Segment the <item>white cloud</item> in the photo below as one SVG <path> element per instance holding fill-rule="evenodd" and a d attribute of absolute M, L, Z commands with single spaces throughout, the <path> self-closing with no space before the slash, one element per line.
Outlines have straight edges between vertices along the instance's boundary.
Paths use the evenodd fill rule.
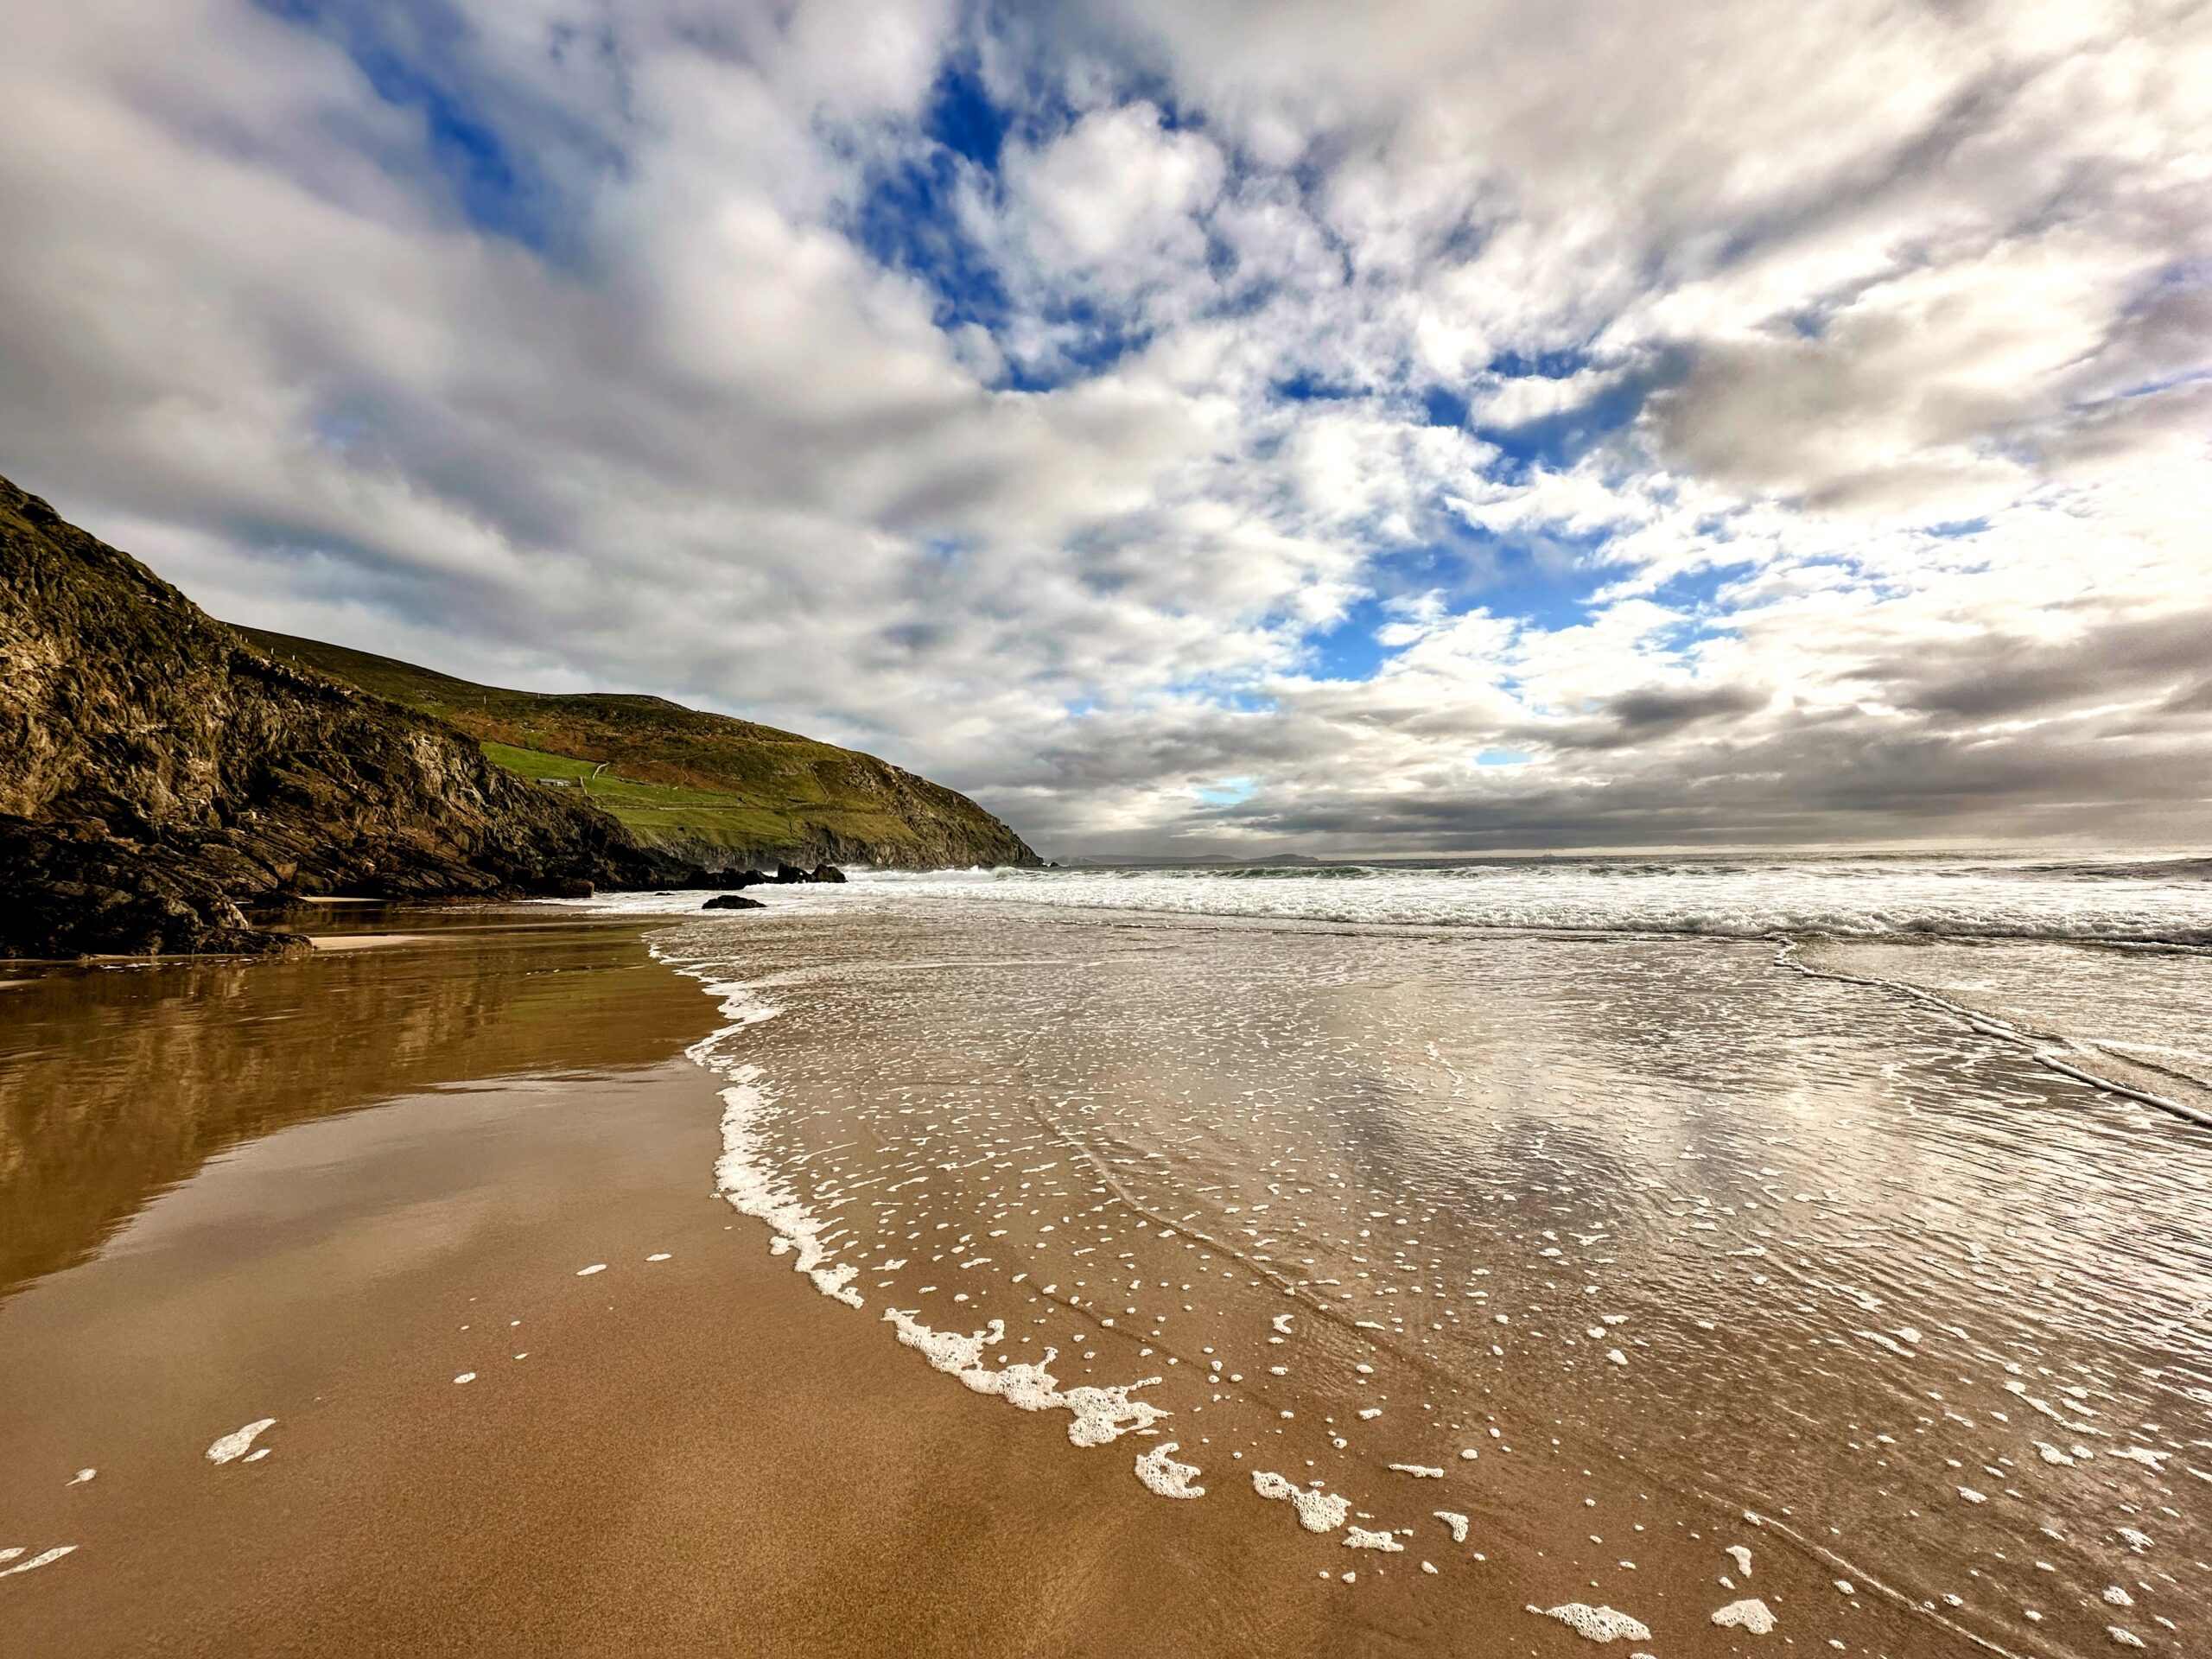
<path fill-rule="evenodd" d="M 142 0 L 94 14 L 39 0 L 0 57 L 0 205 L 12 242 L 0 269 L 0 468 L 157 563 L 219 612 L 530 683 L 645 688 L 869 745 L 982 794 L 1054 848 L 1257 834 L 1363 848 L 1852 836 L 2176 836 L 2211 790 L 2212 677 L 2188 650 L 2204 632 L 2212 35 L 2186 7 L 2053 0 L 2003 5 L 1397 3 L 1383 9 L 1226 0 L 968 13 L 943 0 L 627 7 L 414 0 L 315 30 L 238 0 Z M 976 67 L 1007 123 L 995 169 L 936 146 L 931 100 L 948 65 Z"/>

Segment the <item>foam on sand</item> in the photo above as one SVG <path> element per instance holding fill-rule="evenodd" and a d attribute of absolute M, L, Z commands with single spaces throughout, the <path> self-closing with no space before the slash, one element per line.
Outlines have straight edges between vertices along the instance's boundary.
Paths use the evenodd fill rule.
<path fill-rule="evenodd" d="M 776 1235 L 778 1248 L 796 1251 L 795 1270 L 808 1275 L 823 1294 L 855 1308 L 864 1306 L 864 1299 L 849 1284 L 859 1270 L 852 1265 L 830 1266 L 833 1253 L 822 1241 L 822 1223 L 771 1174 L 760 1144 L 759 1122 L 772 1100 L 756 1066 L 745 1064 L 733 1071 L 734 1084 L 721 1092 L 726 1107 L 721 1128 L 724 1151 L 715 1169 L 718 1192 L 740 1212 L 765 1222 Z"/>
<path fill-rule="evenodd" d="M 849 1284 L 859 1270 L 852 1266 L 829 1266 L 834 1253 L 822 1243 L 822 1223 L 773 1176 L 761 1141 L 760 1123 L 774 1102 L 757 1065 L 728 1063 L 719 1049 L 723 1039 L 749 1026 L 775 1017 L 782 1010 L 761 998 L 752 986 L 742 982 L 711 980 L 696 969 L 687 969 L 721 1001 L 722 1015 L 730 1023 L 685 1051 L 688 1059 L 732 1078 L 732 1086 L 721 1091 L 726 1107 L 721 1126 L 723 1152 L 715 1166 L 716 1189 L 735 1210 L 766 1223 L 775 1236 L 772 1250 L 796 1250 L 795 1269 L 810 1276 L 823 1294 L 858 1309 L 864 1300 Z"/>
<path fill-rule="evenodd" d="M 1184 1499 L 1204 1497 L 1205 1488 L 1189 1484 L 1201 1471 L 1198 1466 L 1176 1461 L 1169 1455 L 1179 1449 L 1179 1443 L 1168 1440 L 1136 1457 L 1134 1471 L 1141 1482 L 1154 1494 L 1164 1497 Z"/>
<path fill-rule="evenodd" d="M 852 1284 L 860 1268 L 835 1262 L 836 1251 L 825 1241 L 823 1222 L 774 1174 L 763 1122 L 774 1106 L 774 1096 L 758 1065 L 733 1061 L 722 1052 L 726 1039 L 782 1012 L 745 982 L 715 980 L 691 968 L 710 994 L 720 999 L 726 1026 L 686 1051 L 689 1059 L 728 1077 L 721 1128 L 722 1151 L 715 1168 L 717 1190 L 737 1211 L 766 1223 L 773 1235 L 772 1251 L 795 1253 L 794 1269 L 807 1275 L 823 1294 L 858 1310 L 866 1300 Z M 917 1314 L 891 1308 L 882 1317 L 894 1325 L 899 1342 L 921 1352 L 934 1369 L 956 1376 L 974 1392 L 998 1396 L 1020 1410 L 1067 1410 L 1070 1440 L 1081 1447 L 1108 1444 L 1126 1433 L 1147 1431 L 1168 1412 L 1130 1397 L 1133 1390 L 1159 1383 L 1157 1376 L 1123 1385 L 1061 1387 L 1048 1368 L 1058 1351 L 1048 1346 L 1043 1360 L 990 1370 L 982 1364 L 984 1348 L 1004 1339 L 1005 1325 L 995 1319 L 984 1331 L 968 1333 L 938 1332 L 921 1323 Z M 1140 1459 L 1139 1476 L 1153 1485 L 1147 1465 L 1163 1484 L 1153 1489 L 1176 1497 L 1198 1496 L 1202 1489 L 1181 1490 L 1185 1465 L 1168 1464 L 1163 1455 L 1155 1465 Z"/>
<path fill-rule="evenodd" d="M 1644 1641 L 1650 1639 L 1651 1631 L 1637 1618 L 1608 1606 L 1594 1606 L 1575 1601 L 1544 1610 L 1530 1605 L 1524 1611 L 1561 1621 L 1589 1641 L 1605 1644 L 1617 1640 Z"/>
<path fill-rule="evenodd" d="M 1762 1599 L 1746 1599 L 1732 1603 L 1716 1611 L 1711 1617 L 1712 1624 L 1725 1628 L 1740 1628 L 1752 1635 L 1763 1635 L 1770 1632 L 1775 1628 L 1776 1618 Z"/>
<path fill-rule="evenodd" d="M 1072 1414 L 1068 1438 L 1079 1446 L 1106 1445 L 1126 1433 L 1147 1429 L 1169 1412 L 1129 1397 L 1132 1390 L 1160 1382 L 1157 1376 L 1132 1383 L 1103 1387 L 1082 1385 L 1063 1391 L 1047 1368 L 1058 1351 L 1049 1346 L 1041 1363 L 1016 1363 L 995 1371 L 980 1363 L 984 1349 L 1005 1340 L 1005 1324 L 994 1319 L 983 1331 L 967 1333 L 934 1331 L 909 1313 L 887 1308 L 881 1318 L 895 1325 L 899 1342 L 921 1352 L 935 1370 L 954 1376 L 974 1392 L 995 1395 L 1022 1410 L 1064 1409 Z"/>
<path fill-rule="evenodd" d="M 1451 1531 L 1454 1544 L 1464 1544 L 1468 1539 L 1470 1524 L 1469 1516 L 1460 1513 L 1449 1511 L 1433 1511 L 1433 1517 L 1444 1522 Z"/>
<path fill-rule="evenodd" d="M 277 1420 L 270 1417 L 252 1421 L 216 1440 L 207 1449 L 205 1455 L 209 1461 L 219 1465 L 229 1464 L 245 1456 L 258 1436 L 274 1425 Z"/>
<path fill-rule="evenodd" d="M 1255 1470 L 1251 1478 L 1255 1492 L 1263 1498 L 1293 1503 L 1301 1527 L 1311 1533 L 1325 1534 L 1344 1524 L 1350 1512 L 1349 1500 L 1339 1495 L 1300 1487 L 1279 1473 Z"/>
<path fill-rule="evenodd" d="M 1417 1478 L 1427 1478 L 1442 1479 L 1445 1471 L 1439 1467 L 1408 1464 L 1394 1463 L 1387 1465 L 1391 1471 L 1406 1474 Z"/>
<path fill-rule="evenodd" d="M 1403 1553 L 1404 1546 L 1391 1532 L 1380 1530 L 1372 1530 L 1355 1526 L 1348 1529 L 1343 1542 L 1344 1548 L 1371 1549 L 1387 1553 Z"/>
<path fill-rule="evenodd" d="M 1748 1547 L 1738 1544 L 1726 1547 L 1725 1552 L 1735 1561 L 1741 1574 L 1747 1578 L 1751 1575 L 1751 1553 Z"/>
<path fill-rule="evenodd" d="M 11 1576 L 41 1568 L 74 1552 L 76 1545 L 63 1545 L 50 1548 L 28 1560 L 0 1568 L 0 1577 Z M 0 1553 L 0 1560 L 6 1560 L 22 1552 L 18 1547 Z"/>

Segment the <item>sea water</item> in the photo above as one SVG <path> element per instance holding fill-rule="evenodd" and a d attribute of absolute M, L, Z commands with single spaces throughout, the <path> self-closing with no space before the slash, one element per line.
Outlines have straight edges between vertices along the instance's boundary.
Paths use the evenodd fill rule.
<path fill-rule="evenodd" d="M 1038 872 L 883 877 L 771 894 L 771 911 L 672 919 L 655 950 L 721 997 L 729 1022 L 694 1053 L 729 1081 L 721 1188 L 823 1288 L 982 1395 L 1070 1415 L 1071 1455 L 1123 1457 L 1154 1492 L 1249 1507 L 1250 1523 L 1368 1550 L 1462 1562 L 1497 1536 L 1542 1541 L 1589 1618 L 1626 1630 L 1651 1595 L 1633 1566 L 1646 1525 L 1712 1523 L 1714 1618 L 1750 1629 L 1749 1539 L 1818 1559 L 1824 1577 L 2004 1652 L 2207 1649 L 2212 1633 L 2212 1131 L 2195 1120 L 2212 1095 L 2212 885 L 2187 861 L 1563 860 L 1254 871 Z M 637 896 L 618 908 L 688 910 L 697 896 Z"/>

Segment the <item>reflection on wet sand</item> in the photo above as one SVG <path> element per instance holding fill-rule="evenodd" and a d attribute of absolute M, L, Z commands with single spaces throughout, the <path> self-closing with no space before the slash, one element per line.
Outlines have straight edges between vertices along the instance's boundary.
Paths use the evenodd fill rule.
<path fill-rule="evenodd" d="M 5 999 L 9 1300 L 0 1313 L 0 1462 L 22 1472 L 0 1547 L 73 1549 L 2 1586 L 24 1651 L 693 1651 L 746 1630 L 762 1651 L 1571 1653 L 1606 1635 L 1669 1656 L 1811 1649 L 1885 1656 L 2196 1651 L 2208 1611 L 2212 1169 L 2195 1128 L 2085 1085 L 1933 1005 L 1779 966 L 1768 940 L 1532 935 L 1051 912 L 857 892 L 760 913 L 655 924 L 652 948 L 707 982 L 723 1012 L 622 925 L 347 918 L 351 934 L 431 937 L 291 964 L 45 976 Z M 2206 1005 L 2180 957 L 2152 996 L 2077 975 L 2069 1012 L 2169 1060 L 2202 1040 L 2154 1007 Z M 2007 1010 L 2026 1009 L 2055 969 L 1986 944 L 1973 967 Z M 249 1449 L 219 1465 L 206 1450 L 268 1419 Z"/>
<path fill-rule="evenodd" d="M 148 1199 L 229 1146 L 280 1128 L 449 1079 L 650 1063 L 672 1056 L 706 1019 L 639 1015 L 641 1005 L 669 1008 L 665 970 L 652 962 L 632 927 L 586 920 L 505 927 L 493 919 L 416 916 L 410 930 L 443 920 L 434 951 L 392 948 L 282 963 L 205 963 L 59 969 L 20 982 L 8 998 L 0 1055 L 0 1294 L 81 1259 Z"/>
<path fill-rule="evenodd" d="M 1466 1560 L 1435 1515 L 1471 1516 L 1471 1548 L 1562 1606 L 1606 1601 L 1677 1642 L 1725 1608 L 1690 1548 L 1756 1543 L 1770 1602 L 1777 1551 L 1854 1589 L 1790 1612 L 1793 1637 L 1856 1644 L 1875 1604 L 1918 1618 L 1925 1641 L 1978 1641 L 2018 1653 L 2202 1639 L 2212 1584 L 2212 1463 L 2203 1431 L 2212 1335 L 2190 1313 L 2212 1288 L 2212 1170 L 2196 1128 L 2063 1076 L 1942 1011 L 1788 970 L 1769 941 L 1451 933 L 1107 915 L 891 899 L 757 922 L 742 938 L 697 923 L 664 936 L 661 949 L 717 982 L 738 1022 L 705 1052 L 732 1077 L 732 1197 L 775 1224 L 823 1288 L 855 1300 L 971 1389 L 1025 1403 L 1121 1388 L 1147 1405 L 1121 1432 L 1173 1439 L 1183 1483 L 1263 1510 L 1279 1482 L 1332 1499 L 1362 1580 Z"/>

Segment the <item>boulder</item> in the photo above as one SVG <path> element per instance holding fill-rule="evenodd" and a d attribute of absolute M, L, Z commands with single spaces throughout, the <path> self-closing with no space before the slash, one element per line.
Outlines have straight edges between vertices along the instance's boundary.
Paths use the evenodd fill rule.
<path fill-rule="evenodd" d="M 267 957 L 300 956 L 311 951 L 308 940 L 294 934 L 254 928 L 214 880 L 191 860 L 99 832 L 79 834 L 77 826 L 40 825 L 13 816 L 0 816 L 0 873 L 4 873 L 4 917 L 0 917 L 0 957 L 66 959 L 91 955 L 148 956 L 207 953 Z"/>
<path fill-rule="evenodd" d="M 702 907 L 703 911 L 763 909 L 766 907 L 760 901 L 734 893 L 723 893 L 707 899 Z"/>
<path fill-rule="evenodd" d="M 816 868 L 808 879 L 812 882 L 823 883 L 843 884 L 847 879 L 842 872 L 834 865 L 824 863 Z"/>

